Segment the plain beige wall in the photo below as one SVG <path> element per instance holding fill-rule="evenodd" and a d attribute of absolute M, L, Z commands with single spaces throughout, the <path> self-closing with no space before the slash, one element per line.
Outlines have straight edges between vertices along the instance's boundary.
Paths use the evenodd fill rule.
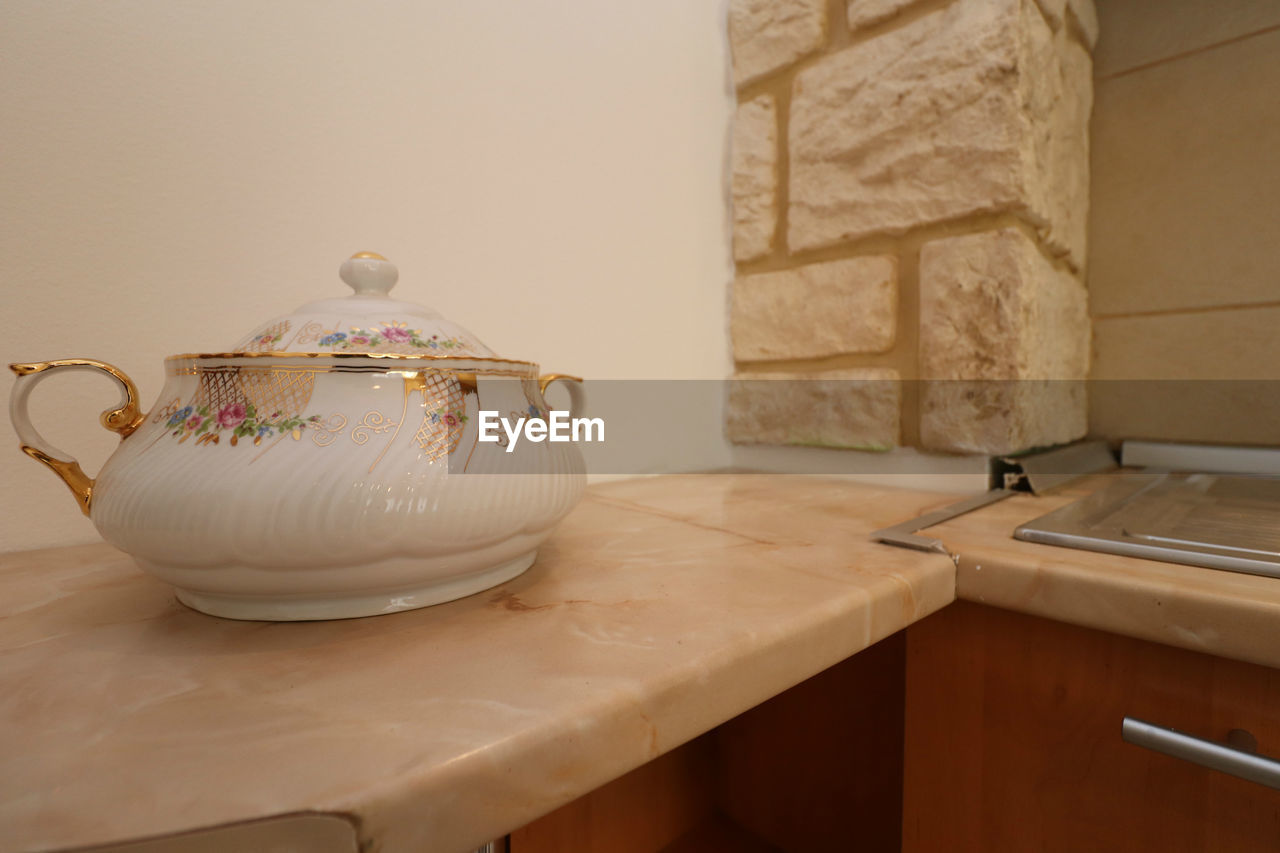
<path fill-rule="evenodd" d="M 1091 430 L 1103 436 L 1269 444 L 1280 442 L 1280 381 L 1280 349 L 1280 71 L 1280 4 L 1272 0 L 1166 0 L 1097 0 L 1101 33 L 1095 56 L 1089 280 L 1095 351 Z"/>
<path fill-rule="evenodd" d="M 596 377 L 723 377 L 729 372 L 724 298 L 731 270 L 723 173 L 731 110 L 723 0 L 654 0 L 644 3 L 550 0 L 506 3 L 127 0 L 112 3 L 10 0 L 0 8 L 0 112 L 4 125 L 0 170 L 3 362 L 84 356 L 111 361 L 133 375 L 148 406 L 160 391 L 162 358 L 174 352 L 227 349 L 256 323 L 318 296 L 344 293 L 336 268 L 354 250 L 379 250 L 401 267 L 398 296 L 433 305 L 506 356 L 539 361 L 544 368 Z M 0 552 L 97 540 L 57 478 L 21 454 L 6 418 L 0 430 Z M 38 425 L 52 442 L 77 454 L 92 472 L 116 442 L 96 421 L 116 393 L 107 381 L 73 377 L 44 385 L 33 402 Z"/>

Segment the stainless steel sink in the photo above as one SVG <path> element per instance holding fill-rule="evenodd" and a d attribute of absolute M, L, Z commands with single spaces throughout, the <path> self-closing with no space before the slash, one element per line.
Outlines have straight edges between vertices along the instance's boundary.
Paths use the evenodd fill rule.
<path fill-rule="evenodd" d="M 1234 474 L 1188 473 L 1142 473 L 1127 475 L 1101 491 L 1023 525 L 1015 530 L 1015 539 L 1274 577 L 1280 577 L 1280 478 Z"/>

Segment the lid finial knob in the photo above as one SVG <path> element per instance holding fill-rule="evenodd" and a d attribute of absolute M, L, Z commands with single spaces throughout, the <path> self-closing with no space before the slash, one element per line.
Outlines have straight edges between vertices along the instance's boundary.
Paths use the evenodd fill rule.
<path fill-rule="evenodd" d="M 371 252 L 359 252 L 344 262 L 340 268 L 340 276 L 359 296 L 386 296 L 398 280 L 398 268 L 381 255 Z"/>

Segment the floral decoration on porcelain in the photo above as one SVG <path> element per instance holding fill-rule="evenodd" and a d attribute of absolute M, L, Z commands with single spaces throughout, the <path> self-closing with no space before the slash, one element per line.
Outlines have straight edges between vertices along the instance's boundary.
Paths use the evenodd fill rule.
<path fill-rule="evenodd" d="M 439 349 L 451 350 L 464 348 L 464 344 L 456 338 L 441 338 L 437 335 L 433 335 L 429 338 L 421 338 L 421 329 L 411 329 L 404 323 L 391 321 L 380 324 L 380 328 L 369 329 L 353 328 L 348 332 L 330 331 L 320 338 L 318 346 L 339 349 L 359 348 L 364 349 L 373 349 L 385 343 L 394 346 L 409 346 L 424 350 Z"/>
<path fill-rule="evenodd" d="M 245 349 L 251 351 L 267 351 L 272 349 L 282 340 L 285 333 L 289 330 L 291 325 L 289 321 L 285 320 L 266 328 L 262 329 L 243 345 Z"/>
<path fill-rule="evenodd" d="M 217 444 L 222 435 L 228 435 L 230 445 L 236 445 L 241 438 L 252 439 L 254 444 L 260 444 L 262 439 L 291 433 L 295 440 L 300 438 L 303 429 L 316 425 L 321 420 L 319 415 L 303 417 L 274 412 L 268 417 L 260 417 L 252 403 L 229 403 L 212 412 L 208 406 L 186 406 L 172 413 L 165 426 L 173 430 L 172 435 L 179 438 L 179 443 L 193 437 L 198 444 Z"/>
<path fill-rule="evenodd" d="M 441 408 L 433 411 L 428 414 L 427 419 L 429 423 L 434 424 L 442 423 L 451 428 L 457 427 L 463 424 L 469 419 L 462 409 L 453 410 L 449 410 L 445 408 Z"/>
<path fill-rule="evenodd" d="M 282 338 L 282 334 L 267 332 L 254 339 L 251 345 L 261 348 L 269 347 L 279 342 Z"/>

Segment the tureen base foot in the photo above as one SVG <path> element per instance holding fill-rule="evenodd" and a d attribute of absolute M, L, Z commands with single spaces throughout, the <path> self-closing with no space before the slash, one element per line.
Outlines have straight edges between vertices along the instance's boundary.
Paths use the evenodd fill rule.
<path fill-rule="evenodd" d="M 210 615 L 237 620 L 270 621 L 309 621 L 366 617 L 419 608 L 454 600 L 483 591 L 518 576 L 534 563 L 537 552 L 532 551 L 492 568 L 446 581 L 438 581 L 422 587 L 385 591 L 365 595 L 303 596 L 293 594 L 286 596 L 252 595 L 240 596 L 176 589 L 177 600 L 190 608 Z"/>

